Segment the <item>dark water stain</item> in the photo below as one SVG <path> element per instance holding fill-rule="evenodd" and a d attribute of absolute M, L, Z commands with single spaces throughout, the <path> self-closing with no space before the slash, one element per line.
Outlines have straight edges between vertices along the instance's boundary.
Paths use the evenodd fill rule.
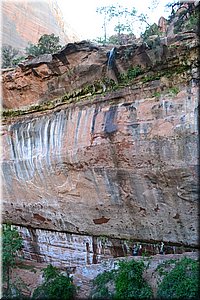
<path fill-rule="evenodd" d="M 95 125 L 97 114 L 98 116 L 98 109 L 99 111 L 98 107 L 95 107 L 95 110 L 93 116 L 91 130 L 92 135 L 94 132 Z"/>
<path fill-rule="evenodd" d="M 42 216 L 38 214 L 33 214 L 33 218 L 37 219 L 38 220 L 43 222 L 46 221 L 46 220 L 47 219 Z"/>
<path fill-rule="evenodd" d="M 35 229 L 33 229 L 30 227 L 29 226 L 28 230 L 30 234 L 31 238 L 30 243 L 30 252 L 31 258 L 36 260 L 38 262 L 40 263 L 45 261 L 44 260 L 40 255 L 40 250 L 39 246 L 38 239 Z"/>
<path fill-rule="evenodd" d="M 78 113 L 78 117 L 76 129 L 75 136 L 75 146 L 77 144 L 78 138 L 78 133 L 80 122 L 81 117 L 82 113 L 82 111 L 81 109 Z"/>
<path fill-rule="evenodd" d="M 94 237 L 93 235 L 92 240 L 93 254 L 92 262 L 93 264 L 97 264 L 97 237 Z"/>
<path fill-rule="evenodd" d="M 115 123 L 114 125 L 114 121 L 116 116 L 117 108 L 117 106 L 113 106 L 108 109 L 110 110 L 105 113 L 105 125 L 104 129 L 105 133 L 106 133 L 108 134 L 113 133 L 117 131 L 117 127 Z"/>

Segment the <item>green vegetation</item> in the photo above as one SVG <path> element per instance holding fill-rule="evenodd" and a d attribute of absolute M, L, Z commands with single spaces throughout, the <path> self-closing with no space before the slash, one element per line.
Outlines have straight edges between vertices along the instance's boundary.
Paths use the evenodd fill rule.
<path fill-rule="evenodd" d="M 5 289 L 4 287 L 3 292 L 5 299 L 10 298 L 12 295 L 12 291 L 13 289 L 18 290 L 16 286 L 11 280 L 12 269 L 16 267 L 16 260 L 18 251 L 22 248 L 22 239 L 18 232 L 16 228 L 9 224 L 3 224 L 2 227 L 2 253 L 3 275 L 3 282 L 5 285 Z"/>
<path fill-rule="evenodd" d="M 142 37 L 144 42 L 145 42 L 151 47 L 155 47 L 155 46 L 160 44 L 160 39 L 158 38 L 153 41 L 150 40 L 149 37 L 155 35 L 153 36 L 157 35 L 159 37 L 161 34 L 158 26 L 155 22 L 154 24 L 147 26 L 145 32 L 141 34 L 141 38 Z"/>
<path fill-rule="evenodd" d="M 183 64 L 178 66 L 172 67 L 170 69 L 166 69 L 161 71 L 154 71 L 154 73 L 148 74 L 143 76 L 141 80 L 144 83 L 155 80 L 159 80 L 161 77 L 172 78 L 172 76 L 185 73 L 187 71 L 190 69 L 190 66 L 186 64 L 184 66 Z M 175 92 L 176 88 L 174 91 Z M 173 91 L 173 88 L 172 89 Z"/>
<path fill-rule="evenodd" d="M 161 96 L 161 92 L 156 92 L 158 91 L 154 92 L 152 96 L 155 97 L 160 97 Z"/>
<path fill-rule="evenodd" d="M 199 11 L 195 12 L 190 16 L 185 25 L 186 30 L 190 30 L 197 31 L 199 19 L 199 12 L 197 12 Z"/>
<path fill-rule="evenodd" d="M 199 285 L 199 262 L 189 258 L 185 257 L 176 263 L 175 267 L 168 273 L 166 275 L 162 281 L 158 288 L 157 296 L 161 299 L 198 299 Z M 163 269 L 159 269 L 163 271 Z"/>
<path fill-rule="evenodd" d="M 37 272 L 35 268 L 31 265 L 27 265 L 22 263 L 23 264 L 18 264 L 18 268 L 21 269 L 29 270 L 34 273 L 36 273 Z"/>
<path fill-rule="evenodd" d="M 159 80 L 161 77 L 162 76 L 161 73 L 157 73 L 150 75 L 146 75 L 142 78 L 142 82 L 145 83 L 150 81 Z"/>
<path fill-rule="evenodd" d="M 109 43 L 123 44 L 123 38 L 122 40 L 123 35 L 120 34 L 126 33 L 134 35 L 133 34 L 133 24 L 136 17 L 136 10 L 134 7 L 130 10 L 118 4 L 116 5 L 98 7 L 96 10 L 97 13 L 103 16 L 103 26 L 102 26 L 104 33 L 104 38 L 98 38 L 98 42 L 100 42 L 104 44 Z M 109 40 L 107 36 L 107 27 L 111 20 L 117 21 L 114 26 L 114 31 L 116 35 L 114 39 Z"/>
<path fill-rule="evenodd" d="M 51 265 L 48 265 L 47 268 L 43 269 L 43 271 L 44 283 L 35 289 L 33 295 L 33 299 L 61 299 L 66 300 L 75 298 L 76 288 L 74 284 L 73 285 L 73 280 L 69 275 L 65 275 L 61 274 L 59 270 Z"/>
<path fill-rule="evenodd" d="M 177 87 L 173 87 L 169 89 L 169 93 L 173 95 L 177 95 L 179 92 L 179 88 Z"/>
<path fill-rule="evenodd" d="M 28 55 L 32 55 L 36 56 L 44 54 L 49 54 L 54 53 L 60 50 L 61 49 L 61 45 L 59 45 L 59 37 L 53 34 L 47 35 L 49 34 L 45 34 L 41 36 L 38 42 L 39 43 L 35 45 L 31 44 L 26 48 L 26 52 Z"/>
<path fill-rule="evenodd" d="M 172 2 L 167 4 L 166 6 L 170 8 L 171 8 L 171 13 L 168 19 L 168 23 L 172 22 L 177 15 L 178 17 L 174 25 L 174 33 L 176 34 L 182 32 L 186 30 L 190 30 L 196 32 L 197 32 L 198 28 L 199 20 L 199 9 L 197 5 L 196 7 L 193 1 L 189 2 L 188 0 L 187 7 L 187 8 L 181 5 L 183 5 L 182 1 L 177 1 L 172 3 Z M 178 10 L 181 8 L 180 12 Z"/>
<path fill-rule="evenodd" d="M 10 68 L 15 67 L 18 63 L 24 59 L 24 57 L 19 57 L 19 51 L 11 46 L 9 45 L 3 45 L 2 50 L 2 58 L 1 67 L 4 68 Z"/>
<path fill-rule="evenodd" d="M 143 71 L 141 67 L 142 66 L 137 65 L 139 66 L 137 66 L 133 68 L 129 68 L 127 72 L 128 73 L 124 73 L 120 74 L 120 78 L 119 79 L 120 83 L 128 83 L 132 80 L 135 79 L 135 78 L 143 73 Z"/>
<path fill-rule="evenodd" d="M 91 295 L 93 299 L 103 298 L 110 299 L 149 299 L 153 297 L 152 291 L 150 287 L 147 283 L 142 276 L 145 267 L 142 261 L 138 262 L 133 259 L 129 261 L 120 261 L 118 264 L 118 269 L 103 273 L 99 275 L 94 279 L 93 284 L 94 289 Z"/>
<path fill-rule="evenodd" d="M 157 266 L 156 271 L 161 276 L 163 276 L 169 273 L 170 270 L 174 267 L 176 262 L 178 261 L 174 259 L 170 259 L 162 263 Z"/>
<path fill-rule="evenodd" d="M 15 117 L 26 114 L 35 112 L 48 110 L 57 107 L 61 105 L 79 102 L 83 99 L 87 98 L 92 101 L 95 99 L 95 95 L 100 94 L 103 96 L 108 92 L 117 90 L 128 85 L 132 84 L 137 77 L 141 75 L 140 79 L 142 83 L 146 83 L 155 80 L 159 80 L 162 76 L 167 78 L 171 78 L 175 75 L 184 73 L 191 68 L 186 64 L 180 66 L 160 71 L 155 71 L 148 74 L 142 69 L 139 65 L 133 68 L 129 68 L 128 73 L 121 73 L 118 79 L 119 80 L 118 84 L 111 79 L 104 77 L 103 79 L 94 81 L 93 83 L 85 86 L 84 87 L 65 94 L 62 97 L 42 103 L 37 105 L 33 105 L 23 110 L 2 110 L 2 117 Z M 180 91 L 175 87 L 169 90 L 172 94 L 176 94 Z"/>

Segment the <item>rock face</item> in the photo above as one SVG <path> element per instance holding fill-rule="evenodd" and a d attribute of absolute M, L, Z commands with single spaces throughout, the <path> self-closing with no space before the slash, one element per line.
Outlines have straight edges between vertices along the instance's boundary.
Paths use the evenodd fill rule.
<path fill-rule="evenodd" d="M 19 1 L 8 1 L 4 0 L 2 3 L 2 44 L 10 45 L 17 49 L 21 50 L 23 52 L 26 47 L 28 46 L 28 42 L 35 44 L 37 43 L 41 35 L 54 33 L 55 35 L 60 37 L 60 41 L 62 45 L 74 41 L 78 41 L 79 39 L 78 35 L 75 32 L 69 25 L 65 25 L 62 18 L 62 14 L 56 2 L 56 0 L 52 1 L 48 0 L 38 1 L 31 1 L 27 0 Z"/>
<path fill-rule="evenodd" d="M 73 266 L 68 265 L 67 267 L 64 265 L 59 266 L 64 274 L 69 273 L 73 278 L 73 282 L 78 288 L 76 298 L 79 299 L 89 299 L 94 288 L 92 282 L 94 278 L 106 271 L 110 271 L 117 268 L 119 261 L 123 261 L 124 258 L 111 258 L 98 264 Z M 157 298 L 156 296 L 158 285 L 161 277 L 159 273 L 160 266 L 166 264 L 167 266 L 167 261 L 171 262 L 173 261 L 177 261 L 185 257 L 197 260 L 199 259 L 198 252 L 186 252 L 182 254 L 157 255 L 150 257 L 145 258 L 137 256 L 133 257 L 125 258 L 125 260 L 133 260 L 140 261 L 142 260 L 147 267 L 144 272 L 143 275 L 153 290 L 155 299 Z M 34 289 L 44 282 L 43 275 L 43 269 L 47 267 L 47 263 L 39 263 L 28 261 L 26 261 L 24 267 L 25 268 L 15 268 L 12 273 L 13 282 L 17 278 L 21 278 L 26 284 L 27 289 L 23 291 L 26 296 L 30 298 L 33 293 Z"/>
<path fill-rule="evenodd" d="M 163 241 L 170 244 L 196 247 L 198 243 L 197 166 L 197 128 L 198 82 L 196 78 L 196 43 L 188 37 L 181 44 L 180 39 L 178 48 L 164 46 L 159 50 L 149 50 L 137 45 L 135 49 L 119 47 L 116 59 L 116 65 L 119 72 L 141 63 L 144 73 L 124 87 L 118 85 L 116 91 L 108 90 L 104 86 L 106 71 L 106 49 L 97 49 L 87 44 L 69 44 L 58 56 L 46 57 L 44 62 L 30 62 L 15 70 L 3 73 L 4 106 L 8 108 L 17 107 L 21 109 L 16 117 L 16 111 L 9 111 L 2 124 L 3 136 L 3 160 L 2 167 L 3 201 L 4 205 L 3 220 L 28 227 L 74 234 L 74 239 L 80 237 L 80 249 L 86 249 L 86 242 L 91 249 L 91 237 L 106 236 L 110 238 L 131 239 L 150 243 Z M 41 103 L 41 111 L 28 111 L 28 105 Z M 128 49 L 134 52 L 128 61 L 124 61 L 122 53 Z M 98 95 L 97 84 L 98 79 L 105 94 Z M 48 97 L 52 106 L 48 108 L 42 106 Z M 58 98 L 66 92 L 75 92 L 70 97 Z M 93 83 L 93 90 L 86 89 L 88 83 Z"/>
<path fill-rule="evenodd" d="M 165 36 L 166 36 L 167 28 L 167 21 L 164 17 L 160 17 L 159 21 L 158 22 L 158 26 L 161 33 Z"/>
<path fill-rule="evenodd" d="M 51 263 L 58 267 L 76 267 L 82 265 L 87 265 L 98 264 L 111 258 L 132 256 L 134 246 L 137 247 L 137 243 L 131 240 L 118 239 L 102 236 L 83 235 L 71 233 L 51 231 L 47 230 L 22 227 L 16 226 L 24 241 L 23 250 L 23 256 L 25 259 L 41 263 Z M 138 256 L 142 256 L 142 254 L 155 255 L 160 253 L 160 243 L 144 243 L 139 243 L 142 247 Z M 164 248 L 164 254 L 179 254 L 186 251 L 191 252 L 192 248 L 166 245 Z"/>
<path fill-rule="evenodd" d="M 106 83 L 105 78 L 109 75 L 112 79 L 112 74 L 108 74 L 107 62 L 108 60 L 107 53 L 111 50 L 107 47 L 98 47 L 86 41 L 76 43 L 69 43 L 59 52 L 53 55 L 48 54 L 20 63 L 18 68 L 11 71 L 5 71 L 3 78 L 3 107 L 8 109 L 28 107 L 29 105 L 42 104 L 57 99 L 67 94 L 74 97 L 86 94 L 90 95 L 105 92 L 106 88 Z M 166 39 L 166 44 L 170 45 L 173 44 L 174 48 L 164 45 L 151 50 L 142 45 L 137 45 L 123 46 L 119 47 L 116 56 L 117 72 L 123 74 L 129 69 L 139 65 L 143 69 L 147 71 L 151 68 L 151 72 L 147 73 L 147 77 L 152 78 L 156 77 L 153 73 L 157 73 L 162 69 L 164 73 L 168 69 L 177 69 L 184 68 L 184 62 L 187 58 L 189 65 L 193 65 L 197 55 L 196 49 L 196 41 L 194 32 L 182 35 L 177 35 L 173 38 Z M 170 87 L 172 84 L 168 78 L 164 83 L 161 81 L 163 88 Z M 138 93 L 144 93 L 143 87 L 139 82 L 138 87 Z M 160 92 L 159 83 L 154 88 Z M 192 48 L 188 52 L 188 47 Z M 158 74 L 160 78 L 162 74 Z"/>

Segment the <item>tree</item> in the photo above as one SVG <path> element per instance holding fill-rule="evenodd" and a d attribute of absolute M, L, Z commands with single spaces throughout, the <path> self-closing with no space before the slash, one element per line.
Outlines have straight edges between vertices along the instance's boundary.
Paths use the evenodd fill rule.
<path fill-rule="evenodd" d="M 4 68 L 15 67 L 19 62 L 20 61 L 24 59 L 24 57 L 20 57 L 18 56 L 19 52 L 20 51 L 16 49 L 9 45 L 3 45 L 2 50 L 2 60 L 1 67 Z"/>
<path fill-rule="evenodd" d="M 106 6 L 97 8 L 96 12 L 102 14 L 104 18 L 103 21 L 104 39 L 104 43 L 108 42 L 107 41 L 107 27 L 109 22 L 114 19 L 117 20 L 117 24 L 114 27 L 114 31 L 117 33 L 119 42 L 120 42 L 120 35 L 123 33 L 129 33 L 127 34 L 133 33 L 133 30 L 132 25 L 134 20 L 136 16 L 136 12 L 135 8 L 132 8 L 132 10 L 128 10 L 128 9 L 120 5 L 115 5 L 117 6 L 111 5 L 113 6 Z"/>
<path fill-rule="evenodd" d="M 92 299 L 152 299 L 153 293 L 151 288 L 147 282 L 143 277 L 143 273 L 145 268 L 144 261 L 137 261 L 133 259 L 129 261 L 124 260 L 118 262 L 118 268 L 110 271 L 106 271 L 98 275 L 93 281 L 93 288 L 90 295 Z"/>
<path fill-rule="evenodd" d="M 161 33 L 157 24 L 155 23 L 151 25 L 146 27 L 146 28 L 145 32 L 141 34 L 141 38 L 142 37 L 144 41 L 147 41 L 150 36 L 155 35 L 160 36 L 161 34 Z"/>
<path fill-rule="evenodd" d="M 68 275 L 66 276 L 60 273 L 60 271 L 55 267 L 51 265 L 48 265 L 47 268 L 43 269 L 43 273 L 44 283 L 35 289 L 33 295 L 33 299 L 58 299 L 69 300 L 74 299 L 76 288 L 74 284 L 73 283 L 73 279 Z"/>
<path fill-rule="evenodd" d="M 108 24 L 110 21 L 111 20 L 110 15 L 112 12 L 112 6 L 105 6 L 101 7 L 98 7 L 96 10 L 96 12 L 102 15 L 103 15 L 103 26 L 102 26 L 104 33 L 104 38 L 103 43 L 106 43 L 107 41 L 107 28 Z"/>
<path fill-rule="evenodd" d="M 197 5 L 196 7 L 194 2 L 190 2 L 186 3 L 181 1 L 165 4 L 167 8 L 171 8 L 171 13 L 168 19 L 168 22 L 174 22 L 174 33 L 176 34 L 185 30 L 189 30 L 198 31 L 199 17 L 199 8 Z"/>
<path fill-rule="evenodd" d="M 3 235 L 2 242 L 2 253 L 3 273 L 3 280 L 6 284 L 6 288 L 5 293 L 8 298 L 11 294 L 11 281 L 10 277 L 11 277 L 12 268 L 14 268 L 16 264 L 16 260 L 17 252 L 18 251 L 22 248 L 22 239 L 18 232 L 16 228 L 9 224 L 3 224 L 3 228 L 2 237 Z"/>
<path fill-rule="evenodd" d="M 158 287 L 157 295 L 159 299 L 198 299 L 199 293 L 199 261 L 196 261 L 190 258 L 184 257 L 176 263 L 175 267 L 171 271 L 167 273 Z"/>
<path fill-rule="evenodd" d="M 47 35 L 49 34 L 45 34 L 40 37 L 40 38 L 37 45 L 31 44 L 26 48 L 26 52 L 28 55 L 32 55 L 36 56 L 44 54 L 49 54 L 54 53 L 60 50 L 61 49 L 61 45 L 59 43 L 59 37 L 53 34 Z"/>

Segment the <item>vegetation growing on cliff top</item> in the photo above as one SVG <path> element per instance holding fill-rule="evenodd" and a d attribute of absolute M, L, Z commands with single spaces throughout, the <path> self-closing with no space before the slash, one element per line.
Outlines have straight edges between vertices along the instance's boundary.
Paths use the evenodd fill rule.
<path fill-rule="evenodd" d="M 9 45 L 3 45 L 2 50 L 2 56 L 1 67 L 3 68 L 7 68 L 16 67 L 19 62 L 25 58 L 21 56 L 19 56 L 19 50 L 16 49 Z"/>
<path fill-rule="evenodd" d="M 145 41 L 144 37 L 146 38 L 150 36 L 150 35 L 154 35 L 161 34 L 157 25 L 155 24 L 150 24 L 149 17 L 145 14 L 138 14 L 134 6 L 130 9 L 118 4 L 115 5 L 103 6 L 97 8 L 96 12 L 103 16 L 103 26 L 102 26 L 104 33 L 104 37 L 97 38 L 97 43 L 108 44 L 112 44 L 121 45 L 133 42 L 136 38 L 134 31 L 136 27 L 140 27 L 145 24 L 146 26 L 145 32 L 141 36 Z M 114 28 L 113 29 L 115 34 L 108 37 L 107 31 L 110 24 L 112 20 Z M 153 3 L 150 5 L 154 6 L 157 4 Z"/>
<path fill-rule="evenodd" d="M 56 52 L 60 50 L 61 49 L 61 45 L 59 43 L 59 37 L 53 34 L 47 35 L 49 34 L 43 34 L 39 39 L 37 44 L 36 45 L 32 44 L 28 44 L 30 45 L 26 48 L 26 54 L 29 55 L 38 56 L 44 54 L 51 54 Z M 26 59 L 25 58 L 24 56 L 19 56 L 19 50 L 16 49 L 9 45 L 3 45 L 2 50 L 2 58 L 1 67 L 4 68 L 8 68 L 15 67 L 19 64 L 18 63 Z"/>
<path fill-rule="evenodd" d="M 186 71 L 190 70 L 190 65 L 183 65 L 172 67 L 169 69 L 158 71 L 152 71 L 146 72 L 139 65 L 128 69 L 127 73 L 121 73 L 118 79 L 120 81 L 117 83 L 111 79 L 105 77 L 81 88 L 65 94 L 62 97 L 39 104 L 30 106 L 30 107 L 23 110 L 5 110 L 1 113 L 3 117 L 14 117 L 26 114 L 31 113 L 52 109 L 64 104 L 76 103 L 88 98 L 88 100 L 93 101 L 96 99 L 95 95 L 100 95 L 105 96 L 105 94 L 110 92 L 115 91 L 124 87 L 132 85 L 135 81 L 140 75 L 140 81 L 145 84 L 151 81 L 158 80 L 162 77 L 170 78 L 171 79 L 178 74 L 185 74 Z M 168 92 L 175 95 L 180 91 L 177 87 L 172 87 Z"/>
<path fill-rule="evenodd" d="M 61 45 L 59 43 L 59 37 L 54 35 L 53 33 L 49 35 L 47 34 L 42 35 L 38 41 L 38 44 L 34 45 L 35 44 L 31 44 L 26 48 L 26 52 L 28 55 L 32 55 L 36 56 L 44 54 L 51 54 L 56 52 L 60 50 L 61 49 Z"/>

